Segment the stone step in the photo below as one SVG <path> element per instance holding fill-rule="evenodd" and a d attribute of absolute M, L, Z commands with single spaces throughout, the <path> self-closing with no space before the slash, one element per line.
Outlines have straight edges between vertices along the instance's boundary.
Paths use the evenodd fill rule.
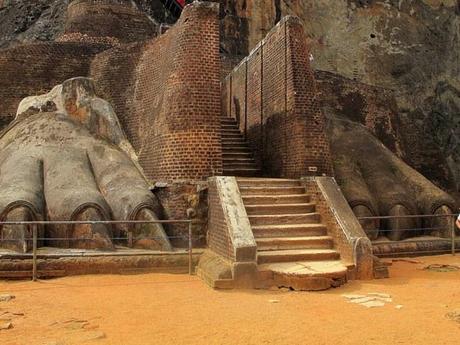
<path fill-rule="evenodd" d="M 241 133 L 240 129 L 239 129 L 238 125 L 234 124 L 222 124 L 221 126 L 221 130 L 224 132 L 228 131 L 232 132 L 237 131 L 235 132 Z"/>
<path fill-rule="evenodd" d="M 221 133 L 223 138 L 224 137 L 231 137 L 244 138 L 243 136 L 238 129 L 233 129 L 231 130 L 223 130 Z"/>
<path fill-rule="evenodd" d="M 251 152 L 249 146 L 243 142 L 239 143 L 233 142 L 230 143 L 222 142 L 222 149 L 224 153 L 227 149 L 236 149 L 240 151 L 249 152 Z"/>
<path fill-rule="evenodd" d="M 320 218 L 321 218 L 319 213 L 307 213 L 303 214 L 288 214 L 266 215 L 248 215 L 249 220 L 252 226 L 265 225 L 277 225 L 300 224 L 309 224 L 320 223 Z"/>
<path fill-rule="evenodd" d="M 239 187 L 242 196 L 253 195 L 269 195 L 273 196 L 278 195 L 294 195 L 292 194 L 301 195 L 305 195 L 305 188 L 300 186 L 298 187 L 295 186 L 291 187 L 287 186 L 279 187 L 248 187 L 243 186 Z"/>
<path fill-rule="evenodd" d="M 283 237 L 261 238 L 256 238 L 257 249 L 262 251 L 275 250 L 298 249 L 332 249 L 333 245 L 333 239 L 329 236 L 309 236 L 305 237 Z"/>
<path fill-rule="evenodd" d="M 245 141 L 245 140 L 241 134 L 226 134 L 222 133 L 222 143 L 231 142 L 239 142 L 244 143 Z"/>
<path fill-rule="evenodd" d="M 252 226 L 253 233 L 256 238 L 263 237 L 283 237 L 306 236 L 327 236 L 327 229 L 325 225 L 316 223 L 312 223 L 310 224 L 300 224 L 278 225 L 264 225 Z"/>
<path fill-rule="evenodd" d="M 233 146 L 227 145 L 229 146 L 224 145 L 223 144 L 222 149 L 223 154 L 236 153 L 251 153 L 252 155 L 252 152 L 250 148 L 244 145 L 238 146 Z"/>
<path fill-rule="evenodd" d="M 292 262 L 276 263 L 262 264 L 257 267 L 258 272 L 273 271 L 271 272 L 290 274 L 300 276 L 317 276 L 334 278 L 338 278 L 347 274 L 348 267 L 339 260 L 326 260 L 324 261 L 308 261 Z"/>
<path fill-rule="evenodd" d="M 225 164 L 223 165 L 223 169 L 224 171 L 229 170 L 241 170 L 241 169 L 245 170 L 249 169 L 249 170 L 253 169 L 258 170 L 256 165 L 254 163 L 252 164 Z"/>
<path fill-rule="evenodd" d="M 292 263 L 300 261 L 318 261 L 333 260 L 337 260 L 341 257 L 338 252 L 332 249 L 298 249 L 296 250 L 284 250 L 262 251 L 257 251 L 257 260 L 258 264 L 262 264 L 280 262 L 290 262 Z"/>
<path fill-rule="evenodd" d="M 301 186 L 300 181 L 292 179 L 281 179 L 259 178 L 238 178 L 237 181 L 239 186 L 246 187 L 292 187 Z"/>
<path fill-rule="evenodd" d="M 251 157 L 238 158 L 232 157 L 223 157 L 223 160 L 224 164 L 229 163 L 236 163 L 234 164 L 243 163 L 250 163 L 250 164 L 254 163 L 254 159 Z"/>
<path fill-rule="evenodd" d="M 292 195 L 277 195 L 273 196 L 269 195 L 253 195 L 243 196 L 243 201 L 245 205 L 250 205 L 273 204 L 290 204 L 305 203 L 309 203 L 311 199 L 309 195 L 305 194 L 296 194 Z"/>
<path fill-rule="evenodd" d="M 318 291 L 340 286 L 347 282 L 347 272 L 348 268 L 338 260 L 330 260 L 326 261 L 308 261 L 280 263 L 274 263 L 258 265 L 258 276 L 259 288 L 268 288 L 273 286 L 282 287 L 289 287 L 295 290 Z"/>
<path fill-rule="evenodd" d="M 243 144 L 249 147 L 249 144 L 245 141 L 243 137 L 237 138 L 232 138 L 222 137 L 222 145 L 228 146 L 232 146 L 232 144 L 236 144 L 236 146 L 242 145 Z"/>
<path fill-rule="evenodd" d="M 224 167 L 223 174 L 223 176 L 238 176 L 251 177 L 258 176 L 260 173 L 259 169 L 255 168 L 238 168 L 236 169 Z"/>
<path fill-rule="evenodd" d="M 222 117 L 221 119 L 221 123 L 235 123 L 236 125 L 237 121 L 233 118 L 227 117 Z"/>
<path fill-rule="evenodd" d="M 223 151 L 222 158 L 223 156 L 223 160 L 230 159 L 252 159 L 253 161 L 253 157 L 252 153 L 248 152 L 227 152 Z"/>
<path fill-rule="evenodd" d="M 289 214 L 294 214 L 311 213 L 315 212 L 316 207 L 315 203 L 286 204 L 267 204 L 251 205 L 245 203 L 245 207 L 248 215 L 266 215 Z"/>

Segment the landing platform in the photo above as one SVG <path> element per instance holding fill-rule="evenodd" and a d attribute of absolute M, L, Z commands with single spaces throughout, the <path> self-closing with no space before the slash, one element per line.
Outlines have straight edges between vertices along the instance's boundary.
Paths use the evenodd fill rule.
<path fill-rule="evenodd" d="M 295 290 L 324 290 L 333 287 L 337 287 L 347 282 L 348 268 L 344 264 L 337 260 L 332 260 L 328 261 L 306 261 L 275 263 L 258 265 L 258 271 L 260 287 L 265 288 L 273 286 L 282 287 L 289 287 Z"/>
<path fill-rule="evenodd" d="M 330 261 L 314 261 L 296 262 L 276 263 L 259 265 L 258 268 L 259 272 L 270 271 L 276 274 L 280 274 L 293 275 L 301 277 L 322 277 L 337 278 L 342 276 L 347 273 L 347 267 L 337 260 Z"/>

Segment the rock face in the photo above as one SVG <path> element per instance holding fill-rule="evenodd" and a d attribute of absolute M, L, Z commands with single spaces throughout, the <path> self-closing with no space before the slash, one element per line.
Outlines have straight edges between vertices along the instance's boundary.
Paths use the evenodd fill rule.
<path fill-rule="evenodd" d="M 13 44 L 38 40 L 43 41 L 53 40 L 63 29 L 68 1 L 64 0 L 40 0 L 36 1 L 20 0 L 0 0 L 0 47 L 4 47 Z"/>
<path fill-rule="evenodd" d="M 41 41 L 53 41 L 65 31 L 67 15 L 67 9 L 69 4 L 78 2 L 80 0 L 0 0 L 0 48 L 26 42 Z M 134 6 L 149 15 L 150 19 L 154 22 L 163 23 L 172 23 L 174 19 L 168 14 L 160 0 L 110 0 L 114 5 L 127 4 Z"/>
<path fill-rule="evenodd" d="M 402 159 L 442 188 L 456 194 L 460 186 L 459 125 L 460 104 L 459 59 L 460 5 L 457 0 L 284 0 L 221 0 L 221 16 L 222 50 L 227 53 L 225 57 L 226 71 L 250 51 L 283 16 L 290 14 L 299 16 L 304 25 L 313 58 L 313 67 L 318 70 L 330 72 L 352 80 L 389 90 L 394 93 L 394 130 L 401 134 L 396 141 L 381 140 Z M 55 40 L 64 33 L 68 5 L 76 0 L 37 0 L 32 3 L 27 0 L 0 0 L 0 48 L 26 42 Z M 138 9 L 148 14 L 154 22 L 173 22 L 160 0 L 112 0 L 113 4 L 124 3 L 136 4 Z M 352 98 L 354 94 L 342 93 L 342 99 Z M 359 112 L 353 107 L 355 119 Z"/>
<path fill-rule="evenodd" d="M 226 0 L 221 9 L 222 22 L 223 48 L 230 55 L 247 55 L 282 16 L 290 14 L 299 16 L 303 22 L 314 60 L 313 67 L 318 70 L 328 71 L 346 78 L 393 91 L 395 98 L 395 129 L 401 133 L 399 140 L 400 149 L 399 156 L 439 186 L 452 192 L 457 192 L 460 184 L 459 155 L 460 83 L 458 77 L 460 73 L 459 55 L 460 49 L 460 4 L 455 0 L 389 0 L 383 1 L 361 0 Z"/>

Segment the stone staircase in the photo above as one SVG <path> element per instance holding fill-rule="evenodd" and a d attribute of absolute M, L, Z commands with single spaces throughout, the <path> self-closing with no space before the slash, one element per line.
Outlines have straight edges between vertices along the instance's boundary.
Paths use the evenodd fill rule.
<path fill-rule="evenodd" d="M 334 249 L 333 239 L 328 235 L 327 228 L 321 221 L 321 216 L 316 210 L 316 205 L 312 203 L 304 188 L 298 180 L 277 179 L 237 178 L 238 185 L 257 245 L 258 287 L 282 286 L 300 290 L 321 290 L 342 285 L 347 281 L 347 273 L 349 268 L 342 264 L 339 252 Z"/>
<path fill-rule="evenodd" d="M 223 175 L 228 176 L 243 176 L 245 177 L 258 176 L 260 172 L 256 165 L 252 152 L 248 144 L 245 140 L 239 129 L 237 122 L 233 119 L 229 118 L 221 118 L 222 138 L 223 168 Z"/>

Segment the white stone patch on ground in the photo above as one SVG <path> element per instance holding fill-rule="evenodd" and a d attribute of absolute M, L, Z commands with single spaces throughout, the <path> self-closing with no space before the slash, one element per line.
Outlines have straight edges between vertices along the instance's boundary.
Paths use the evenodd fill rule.
<path fill-rule="evenodd" d="M 1 295 L 0 296 L 0 302 L 7 302 L 15 298 L 15 296 L 10 294 L 3 294 Z"/>
<path fill-rule="evenodd" d="M 378 307 L 383 307 L 387 303 L 392 303 L 392 299 L 390 295 L 382 293 L 378 293 L 372 292 L 374 293 L 367 293 L 366 295 L 350 294 L 343 294 L 342 297 L 346 298 L 349 303 L 353 303 L 361 305 L 369 308 Z"/>
<path fill-rule="evenodd" d="M 459 322 L 460 324 L 460 309 L 447 313 L 446 316 L 447 318 L 453 321 Z"/>
<path fill-rule="evenodd" d="M 3 330 L 7 330 L 13 328 L 13 324 L 12 324 L 11 320 L 7 319 L 0 319 L 0 331 Z"/>

